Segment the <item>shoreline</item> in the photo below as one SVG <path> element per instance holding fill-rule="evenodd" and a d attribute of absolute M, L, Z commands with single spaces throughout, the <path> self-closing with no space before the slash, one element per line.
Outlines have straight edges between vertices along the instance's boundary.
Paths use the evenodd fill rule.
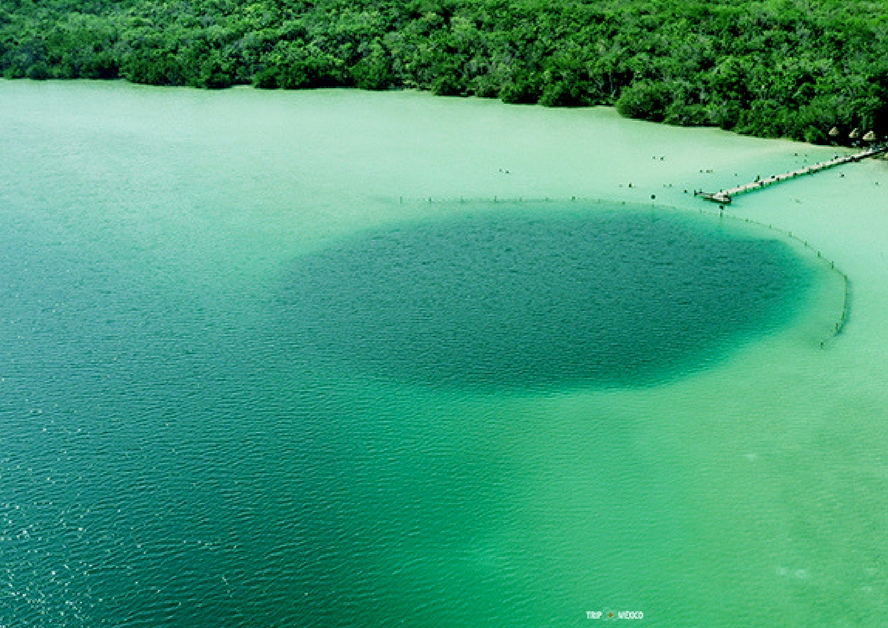
<path fill-rule="evenodd" d="M 294 89 L 282 88 L 268 89 L 245 83 L 240 83 L 220 88 L 210 88 L 188 85 L 158 85 L 130 81 L 124 77 L 114 78 L 55 78 L 37 79 L 25 77 L 9 78 L 0 76 L 0 82 L 64 83 L 84 83 L 91 84 L 116 83 L 141 88 L 180 90 L 191 90 L 202 93 L 223 93 L 227 91 L 254 91 L 262 93 L 288 93 L 330 91 L 354 91 L 373 94 L 396 93 L 414 93 L 427 95 L 437 98 L 494 102 L 507 106 L 523 107 L 536 107 L 546 110 L 587 110 L 599 108 L 612 110 L 622 119 L 659 125 L 680 129 L 701 129 L 716 130 L 742 137 L 763 140 L 786 141 L 818 148 L 833 148 L 837 150 L 861 150 L 861 142 L 839 143 L 833 141 L 821 143 L 810 142 L 785 136 L 779 137 L 742 133 L 716 125 L 696 124 L 685 125 L 628 116 L 620 112 L 615 104 L 600 104 L 565 106 L 549 106 L 539 103 L 508 102 L 494 96 L 486 97 L 473 94 L 464 95 L 446 94 L 436 94 L 430 89 L 424 89 L 417 87 L 392 87 L 380 90 L 363 88 L 355 86 L 328 86 L 306 87 Z M 888 160 L 888 154 L 882 154 L 874 159 Z"/>

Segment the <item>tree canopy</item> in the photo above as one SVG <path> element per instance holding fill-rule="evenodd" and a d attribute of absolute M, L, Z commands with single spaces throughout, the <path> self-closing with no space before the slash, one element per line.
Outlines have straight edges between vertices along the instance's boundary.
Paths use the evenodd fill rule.
<path fill-rule="evenodd" d="M 844 138 L 855 127 L 885 137 L 888 127 L 888 4 L 867 0 L 202 0 L 0 0 L 0 71 L 5 78 L 121 78 L 136 83 L 222 88 L 237 84 L 290 89 L 348 85 L 364 89 L 417 88 L 444 95 L 494 97 L 510 103 L 538 103 L 549 106 L 615 105 L 623 115 L 681 125 L 715 125 L 747 134 L 825 142 L 834 126 Z"/>

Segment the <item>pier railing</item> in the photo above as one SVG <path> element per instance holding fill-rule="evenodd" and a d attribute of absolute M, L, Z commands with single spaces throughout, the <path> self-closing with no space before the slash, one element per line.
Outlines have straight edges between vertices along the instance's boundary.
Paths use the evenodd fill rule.
<path fill-rule="evenodd" d="M 695 192 L 695 195 L 720 204 L 729 204 L 734 196 L 766 187 L 802 176 L 809 175 L 830 168 L 871 157 L 888 152 L 888 143 L 882 143 L 861 152 L 850 155 L 836 156 L 832 159 L 807 166 L 792 171 L 763 178 L 758 177 L 753 182 L 712 193 L 704 192 Z"/>

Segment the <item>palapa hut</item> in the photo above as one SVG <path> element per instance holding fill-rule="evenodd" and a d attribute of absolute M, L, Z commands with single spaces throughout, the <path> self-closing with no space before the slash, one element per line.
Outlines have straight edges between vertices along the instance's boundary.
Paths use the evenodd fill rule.
<path fill-rule="evenodd" d="M 849 139 L 855 140 L 859 138 L 860 134 L 859 135 L 859 130 L 858 128 L 854 128 L 849 135 Z"/>
<path fill-rule="evenodd" d="M 873 131 L 868 131 L 863 137 L 862 139 L 867 142 L 873 142 L 876 140 L 876 136 Z"/>
<path fill-rule="evenodd" d="M 838 128 L 835 126 L 833 127 L 832 127 L 828 133 L 828 134 L 831 138 L 835 138 L 839 136 L 840 132 Z"/>

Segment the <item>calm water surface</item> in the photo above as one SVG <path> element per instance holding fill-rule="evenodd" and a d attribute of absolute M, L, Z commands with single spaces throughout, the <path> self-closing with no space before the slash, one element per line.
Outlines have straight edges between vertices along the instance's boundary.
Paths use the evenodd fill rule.
<path fill-rule="evenodd" d="M 0 626 L 565 626 L 594 624 L 587 611 L 641 611 L 647 626 L 879 626 L 888 603 L 886 492 L 888 488 L 886 274 L 878 233 L 888 233 L 888 208 L 875 183 L 888 184 L 884 163 L 854 165 L 841 181 L 828 173 L 740 200 L 726 218 L 705 214 L 685 189 L 720 187 L 821 157 L 812 147 L 625 121 L 606 110 L 564 111 L 398 93 L 163 90 L 108 83 L 0 83 Z M 849 274 L 853 309 L 842 334 L 833 336 L 846 290 L 831 262 Z"/>

